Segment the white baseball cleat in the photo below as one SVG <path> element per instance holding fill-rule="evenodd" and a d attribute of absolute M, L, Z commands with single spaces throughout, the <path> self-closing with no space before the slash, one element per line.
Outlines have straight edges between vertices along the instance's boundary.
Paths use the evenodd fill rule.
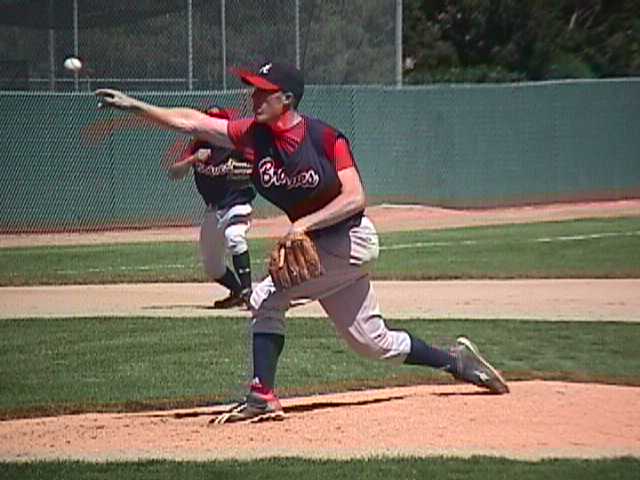
<path fill-rule="evenodd" d="M 221 424 L 242 422 L 251 423 L 257 423 L 267 421 L 277 421 L 284 420 L 286 416 L 276 395 L 272 393 L 266 395 L 251 390 L 247 395 L 244 401 L 231 408 L 229 411 L 222 414 L 209 422 L 212 424 Z"/>

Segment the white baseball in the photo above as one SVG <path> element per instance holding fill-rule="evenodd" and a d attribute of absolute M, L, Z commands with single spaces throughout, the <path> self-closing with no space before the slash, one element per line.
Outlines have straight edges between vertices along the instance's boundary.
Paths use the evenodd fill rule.
<path fill-rule="evenodd" d="M 64 62 L 64 67 L 68 70 L 73 72 L 76 73 L 80 71 L 82 67 L 82 62 L 76 57 L 68 57 Z"/>

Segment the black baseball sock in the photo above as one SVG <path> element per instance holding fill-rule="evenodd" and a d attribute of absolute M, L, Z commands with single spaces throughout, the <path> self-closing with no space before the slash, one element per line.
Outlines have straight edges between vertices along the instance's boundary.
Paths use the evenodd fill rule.
<path fill-rule="evenodd" d="M 241 290 L 252 290 L 251 276 L 251 272 L 250 255 L 248 250 L 242 254 L 234 255 L 232 259 L 234 267 L 240 282 L 240 286 Z"/>
<path fill-rule="evenodd" d="M 284 335 L 265 333 L 255 333 L 253 336 L 253 377 L 257 378 L 263 388 L 270 390 L 274 389 L 276 372 L 279 356 L 283 349 L 285 339 Z"/>
<path fill-rule="evenodd" d="M 218 283 L 229 289 L 234 295 L 240 292 L 241 288 L 240 284 L 235 274 L 232 270 L 227 267 L 225 274 L 221 277 L 215 280 Z"/>
<path fill-rule="evenodd" d="M 411 343 L 411 350 L 405 360 L 405 364 L 418 365 L 422 365 L 444 370 L 450 373 L 455 373 L 456 365 L 455 357 L 447 351 L 429 345 L 417 338 L 410 335 Z"/>

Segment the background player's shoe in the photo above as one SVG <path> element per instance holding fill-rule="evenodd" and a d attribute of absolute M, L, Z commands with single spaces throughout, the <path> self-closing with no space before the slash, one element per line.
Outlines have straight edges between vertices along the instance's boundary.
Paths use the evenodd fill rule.
<path fill-rule="evenodd" d="M 509 388 L 501 374 L 485 359 L 481 356 L 476 345 L 464 336 L 457 339 L 457 346 L 452 348 L 452 353 L 457 357 L 457 368 L 453 376 L 460 380 L 472 383 L 480 387 L 485 388 L 496 394 L 504 394 L 509 393 Z"/>
<path fill-rule="evenodd" d="M 263 394 L 252 389 L 246 397 L 244 402 L 239 403 L 227 412 L 220 415 L 209 423 L 217 424 L 234 423 L 239 422 L 256 423 L 266 421 L 277 421 L 284 420 L 285 415 L 278 398 L 274 393 Z"/>
<path fill-rule="evenodd" d="M 231 292 L 226 298 L 215 301 L 213 305 L 213 309 L 228 309 L 236 307 L 245 305 L 245 301 L 241 294 L 242 293 L 235 293 Z"/>
<path fill-rule="evenodd" d="M 251 306 L 250 299 L 252 295 L 252 289 L 250 288 L 244 288 L 239 294 L 247 310 L 251 310 Z"/>

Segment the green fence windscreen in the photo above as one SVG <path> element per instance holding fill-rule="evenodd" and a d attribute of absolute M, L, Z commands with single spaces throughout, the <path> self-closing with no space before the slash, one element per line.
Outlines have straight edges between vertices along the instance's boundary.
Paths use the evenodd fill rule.
<path fill-rule="evenodd" d="M 410 202 L 456 207 L 482 207 L 572 200 L 613 199 L 640 195 L 640 78 L 608 81 L 573 81 L 530 84 L 433 86 L 412 88 L 327 86 L 308 87 L 300 110 L 335 125 L 350 138 L 370 198 L 374 201 Z M 191 180 L 170 183 L 160 162 L 180 136 L 151 127 L 131 125 L 127 113 L 98 111 L 92 94 L 7 93 L 0 93 L 0 217 L 0 232 L 95 229 L 194 223 L 199 221 L 203 207 Z M 162 105 L 201 106 L 214 102 L 237 107 L 246 101 L 245 93 L 232 92 L 144 93 L 141 98 Z M 259 200 L 256 207 L 262 214 L 274 212 Z"/>

